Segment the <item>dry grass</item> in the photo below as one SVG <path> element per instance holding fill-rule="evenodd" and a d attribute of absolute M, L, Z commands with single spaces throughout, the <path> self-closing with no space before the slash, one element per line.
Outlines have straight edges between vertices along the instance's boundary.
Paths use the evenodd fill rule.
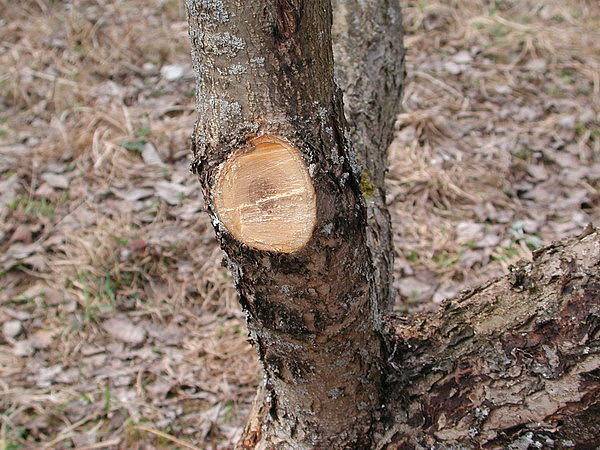
<path fill-rule="evenodd" d="M 405 97 L 405 113 L 400 116 L 398 138 L 392 147 L 389 188 L 396 233 L 398 287 L 406 303 L 397 304 L 400 309 L 428 309 L 466 285 L 503 272 L 519 258 L 531 258 L 531 249 L 577 232 L 590 221 L 598 223 L 600 216 L 600 117 L 600 7 L 593 1 L 480 1 L 459 0 L 442 2 L 409 2 L 406 13 L 409 82 Z"/>
<path fill-rule="evenodd" d="M 237 437 L 258 379 L 255 356 L 247 341 L 234 290 L 213 239 L 196 180 L 188 173 L 187 142 L 194 120 L 193 80 L 182 4 L 174 0 L 0 1 L 0 320 L 4 333 L 0 337 L 0 448 L 132 448 L 143 445 L 168 448 L 226 448 Z M 600 222 L 600 8 L 596 1 L 406 0 L 409 83 L 390 162 L 389 199 L 396 231 L 398 310 L 428 309 L 466 284 L 499 273 L 543 243 L 577 233 L 588 221 Z M 183 75 L 171 81 L 160 73 L 165 65 L 181 65 Z M 159 156 L 165 165 L 148 164 L 148 152 Z M 118 318 L 119 327 L 110 327 L 110 318 Z"/>

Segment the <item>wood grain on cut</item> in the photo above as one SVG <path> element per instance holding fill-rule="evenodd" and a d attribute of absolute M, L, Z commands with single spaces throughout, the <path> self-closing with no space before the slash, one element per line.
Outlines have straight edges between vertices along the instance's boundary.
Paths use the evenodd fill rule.
<path fill-rule="evenodd" d="M 316 201 L 314 188 L 304 162 L 298 150 L 287 143 L 272 136 L 261 136 L 250 141 L 249 146 L 239 150 L 229 157 L 217 176 L 214 202 L 217 214 L 220 220 L 234 237 L 249 246 L 261 250 L 291 253 L 303 247 L 311 239 L 316 219 Z"/>

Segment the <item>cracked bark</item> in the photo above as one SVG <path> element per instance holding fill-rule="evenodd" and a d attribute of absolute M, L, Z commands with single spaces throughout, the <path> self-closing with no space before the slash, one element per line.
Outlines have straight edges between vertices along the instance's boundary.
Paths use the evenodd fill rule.
<path fill-rule="evenodd" d="M 446 448 L 459 445 L 469 448 L 594 448 L 600 445 L 600 232 L 590 227 L 582 236 L 538 250 L 532 263 L 522 263 L 512 268 L 509 275 L 466 292 L 444 304 L 436 314 L 415 317 L 408 321 L 388 318 L 386 400 L 390 414 L 382 443 L 394 443 L 388 448 Z"/>
<path fill-rule="evenodd" d="M 194 67 L 198 79 L 197 96 L 199 117 L 193 137 L 193 168 L 199 175 L 218 239 L 227 256 L 226 262 L 234 277 L 252 340 L 256 346 L 264 371 L 264 389 L 268 410 L 260 431 L 260 444 L 279 448 L 348 447 L 369 445 L 379 406 L 381 347 L 377 312 L 379 299 L 366 232 L 367 215 L 357 176 L 356 158 L 349 144 L 340 91 L 333 82 L 333 55 L 331 43 L 332 10 L 330 2 L 293 0 L 227 1 L 191 1 L 187 2 Z M 298 150 L 310 177 L 316 194 L 316 216 L 312 236 L 305 246 L 291 253 L 255 249 L 236 239 L 221 220 L 215 202 L 215 185 L 222 166 L 231 156 L 253 152 L 251 141 L 267 134 Z M 284 174 L 264 181 L 273 186 L 285 178 Z M 262 201 L 274 196 L 266 189 Z M 269 174 L 272 168 L 266 166 L 262 173 Z M 286 194 L 284 185 L 278 192 Z"/>
<path fill-rule="evenodd" d="M 336 82 L 343 92 L 344 112 L 349 124 L 350 136 L 361 171 L 357 176 L 360 180 L 368 214 L 367 240 L 373 259 L 374 273 L 379 293 L 379 303 L 381 312 L 388 310 L 393 304 L 395 296 L 392 288 L 394 252 L 392 231 L 389 212 L 385 200 L 385 175 L 387 168 L 387 150 L 393 138 L 394 125 L 401 106 L 402 91 L 405 72 L 402 19 L 399 0 L 333 0 L 334 16 L 332 31 Z"/>
<path fill-rule="evenodd" d="M 390 287 L 393 254 L 389 217 L 384 200 L 386 149 L 391 139 L 403 81 L 403 58 L 399 4 L 391 0 L 335 0 L 335 16 L 329 1 L 277 0 L 186 0 L 197 90 L 198 121 L 194 130 L 192 168 L 199 176 L 215 231 L 236 284 L 251 336 L 263 367 L 264 378 L 240 448 L 406 448 L 461 445 L 469 447 L 589 445 L 598 441 L 599 238 L 593 229 L 585 237 L 541 251 L 533 263 L 517 267 L 510 277 L 491 282 L 446 304 L 437 314 L 408 320 L 383 316 L 393 297 Z M 311 238 L 298 247 L 267 247 L 274 241 L 244 242 L 245 232 L 232 233 L 220 218 L 215 196 L 222 167 L 235 156 L 250 154 L 258 137 L 293 148 L 308 174 L 317 197 Z M 252 217 L 261 217 L 260 206 L 288 196 L 285 179 L 265 163 L 257 192 L 248 193 L 244 207 L 252 208 Z M 265 209 L 264 221 L 291 207 Z M 334 83 L 334 55 L 337 83 L 344 91 L 344 97 Z M 283 214 L 278 220 L 295 220 Z"/>

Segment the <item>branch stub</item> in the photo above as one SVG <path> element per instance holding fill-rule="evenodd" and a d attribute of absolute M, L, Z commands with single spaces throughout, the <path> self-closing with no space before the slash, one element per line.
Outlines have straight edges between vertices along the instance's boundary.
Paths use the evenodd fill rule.
<path fill-rule="evenodd" d="M 216 213 L 229 232 L 238 240 L 255 249 L 287 253 L 291 253 L 300 249 L 311 239 L 316 221 L 316 197 L 313 185 L 304 161 L 298 149 L 277 137 L 266 135 L 249 140 L 249 145 L 234 152 L 225 162 L 217 174 L 214 192 L 214 202 Z"/>

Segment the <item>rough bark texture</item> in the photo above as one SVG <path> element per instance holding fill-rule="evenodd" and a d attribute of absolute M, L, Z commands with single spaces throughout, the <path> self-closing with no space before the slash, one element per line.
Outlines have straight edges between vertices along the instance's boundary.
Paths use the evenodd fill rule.
<path fill-rule="evenodd" d="M 536 252 L 533 262 L 516 265 L 509 275 L 464 293 L 454 300 L 446 302 L 437 314 L 413 318 L 409 323 L 389 319 L 387 382 L 385 398 L 390 414 L 387 434 L 380 444 L 393 443 L 389 448 L 457 448 L 562 448 L 592 449 L 600 445 L 600 232 L 590 227 L 584 235 L 568 242 L 552 245 Z"/>
<path fill-rule="evenodd" d="M 238 289 L 252 339 L 266 374 L 240 446 L 244 448 L 564 448 L 592 448 L 600 444 L 600 232 L 589 228 L 585 236 L 538 251 L 533 262 L 516 266 L 508 277 L 493 281 L 444 304 L 437 314 L 406 319 L 380 316 L 393 296 L 389 287 L 392 257 L 389 217 L 385 208 L 383 183 L 387 152 L 400 92 L 403 70 L 398 3 L 381 0 L 337 0 L 335 25 L 337 78 L 345 90 L 345 110 L 352 123 L 346 129 L 341 95 L 334 85 L 331 35 L 332 11 L 328 1 L 276 0 L 187 0 L 197 86 L 199 120 L 195 129 L 193 169 L 199 174 L 215 229 Z M 317 195 L 317 215 L 313 238 L 301 249 L 290 254 L 255 250 L 234 239 L 216 216 L 213 200 L 215 177 L 226 159 L 257 136 L 268 134 L 288 142 L 300 151 Z"/>
<path fill-rule="evenodd" d="M 187 5 L 195 71 L 198 77 L 197 93 L 199 118 L 195 131 L 193 168 L 199 175 L 218 239 L 227 256 L 226 263 L 233 275 L 247 319 L 251 338 L 257 348 L 265 373 L 264 388 L 268 410 L 259 432 L 252 438 L 259 446 L 281 448 L 338 448 L 367 446 L 371 440 L 371 429 L 379 404 L 381 346 L 376 323 L 377 296 L 370 253 L 366 241 L 366 211 L 346 135 L 341 95 L 333 83 L 333 58 L 331 42 L 331 6 L 329 1 L 273 0 L 188 0 Z M 317 217 L 313 237 L 303 249 L 290 254 L 255 250 L 234 239 L 215 214 L 213 199 L 215 178 L 219 168 L 231 153 L 244 147 L 248 140 L 265 133 L 287 141 L 301 152 L 317 193 Z"/>
<path fill-rule="evenodd" d="M 387 150 L 393 138 L 395 121 L 401 107 L 402 88 L 405 74 L 402 19 L 399 0 L 333 0 L 334 16 L 332 31 L 336 82 L 343 92 L 345 114 L 350 130 L 350 140 L 355 149 L 360 172 L 361 188 L 367 205 L 368 219 L 368 244 L 374 261 L 375 277 L 379 291 L 380 309 L 383 313 L 392 306 L 395 297 L 392 289 L 394 252 L 390 217 L 385 201 L 385 175 L 387 168 Z"/>

